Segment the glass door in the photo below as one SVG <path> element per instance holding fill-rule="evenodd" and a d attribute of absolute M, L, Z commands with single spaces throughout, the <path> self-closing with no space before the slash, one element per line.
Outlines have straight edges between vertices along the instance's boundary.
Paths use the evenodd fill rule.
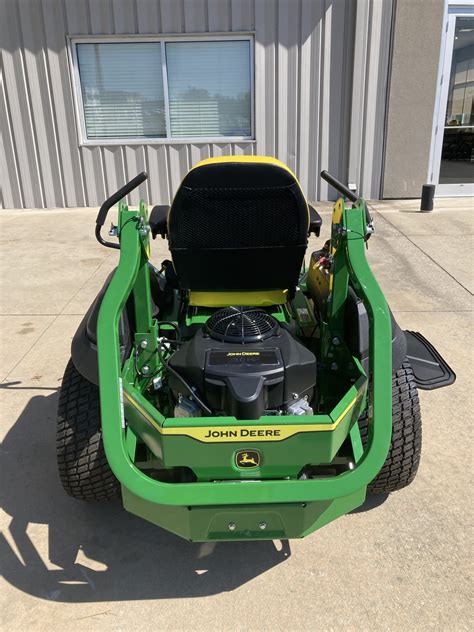
<path fill-rule="evenodd" d="M 438 115 L 437 132 L 433 170 L 434 182 L 438 173 L 436 196 L 474 195 L 474 15 L 448 14 L 448 27 L 446 32 L 444 61 L 442 75 Z"/>

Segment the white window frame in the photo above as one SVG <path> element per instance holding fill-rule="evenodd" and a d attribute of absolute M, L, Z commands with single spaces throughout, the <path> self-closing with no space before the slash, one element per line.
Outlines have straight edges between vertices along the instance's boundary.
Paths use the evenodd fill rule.
<path fill-rule="evenodd" d="M 428 171 L 427 182 L 436 185 L 435 197 L 450 197 L 473 196 L 474 186 L 470 183 L 439 184 L 439 180 L 446 113 L 452 60 L 455 23 L 457 17 L 474 17 L 474 0 L 445 0 L 445 5 L 441 41 L 436 93 Z"/>
<path fill-rule="evenodd" d="M 79 147 L 80 146 L 170 144 L 233 143 L 246 141 L 255 143 L 255 94 L 254 69 L 255 65 L 254 46 L 254 32 L 246 32 L 242 33 L 215 33 L 211 35 L 204 33 L 197 35 L 181 35 L 145 36 L 141 35 L 133 36 L 67 36 L 71 77 L 72 77 L 74 103 L 76 116 Z M 167 136 L 160 138 L 152 137 L 101 139 L 88 139 L 87 135 L 77 54 L 77 44 L 87 43 L 91 44 L 110 43 L 146 43 L 153 42 L 161 43 L 163 86 L 165 105 L 165 119 Z M 180 137 L 169 136 L 171 128 L 170 121 L 168 83 L 166 57 L 166 43 L 177 42 L 209 42 L 211 41 L 248 41 L 250 50 L 250 71 L 251 109 L 250 114 L 251 132 L 250 136 L 226 136 L 204 137 L 200 136 Z"/>

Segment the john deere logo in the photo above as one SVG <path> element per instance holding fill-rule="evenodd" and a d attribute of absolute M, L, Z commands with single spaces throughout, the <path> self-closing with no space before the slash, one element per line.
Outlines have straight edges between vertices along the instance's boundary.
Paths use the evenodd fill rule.
<path fill-rule="evenodd" d="M 256 450 L 242 450 L 235 453 L 235 462 L 237 467 L 243 469 L 258 468 L 261 462 L 261 457 L 260 453 Z"/>

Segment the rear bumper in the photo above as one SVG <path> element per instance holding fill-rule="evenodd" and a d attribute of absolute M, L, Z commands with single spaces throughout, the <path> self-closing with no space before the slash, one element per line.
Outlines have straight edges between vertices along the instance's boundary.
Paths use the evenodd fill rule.
<path fill-rule="evenodd" d="M 217 541 L 282 539 L 301 538 L 361 505 L 365 499 L 365 487 L 345 497 L 330 500 L 306 503 L 279 503 L 256 505 L 229 505 L 173 507 L 146 501 L 123 488 L 123 501 L 125 509 L 138 516 L 190 541 Z M 249 487 L 252 483 L 241 483 L 241 487 Z"/>

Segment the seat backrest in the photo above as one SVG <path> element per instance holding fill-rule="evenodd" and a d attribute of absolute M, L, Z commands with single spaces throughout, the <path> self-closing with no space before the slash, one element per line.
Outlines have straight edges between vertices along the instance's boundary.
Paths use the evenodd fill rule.
<path fill-rule="evenodd" d="M 168 220 L 169 246 L 181 288 L 193 291 L 208 292 L 274 290 L 288 290 L 291 295 L 297 283 L 307 244 L 309 218 L 307 201 L 295 176 L 284 164 L 274 158 L 251 156 L 211 158 L 199 163 L 185 176 L 173 201 Z"/>

